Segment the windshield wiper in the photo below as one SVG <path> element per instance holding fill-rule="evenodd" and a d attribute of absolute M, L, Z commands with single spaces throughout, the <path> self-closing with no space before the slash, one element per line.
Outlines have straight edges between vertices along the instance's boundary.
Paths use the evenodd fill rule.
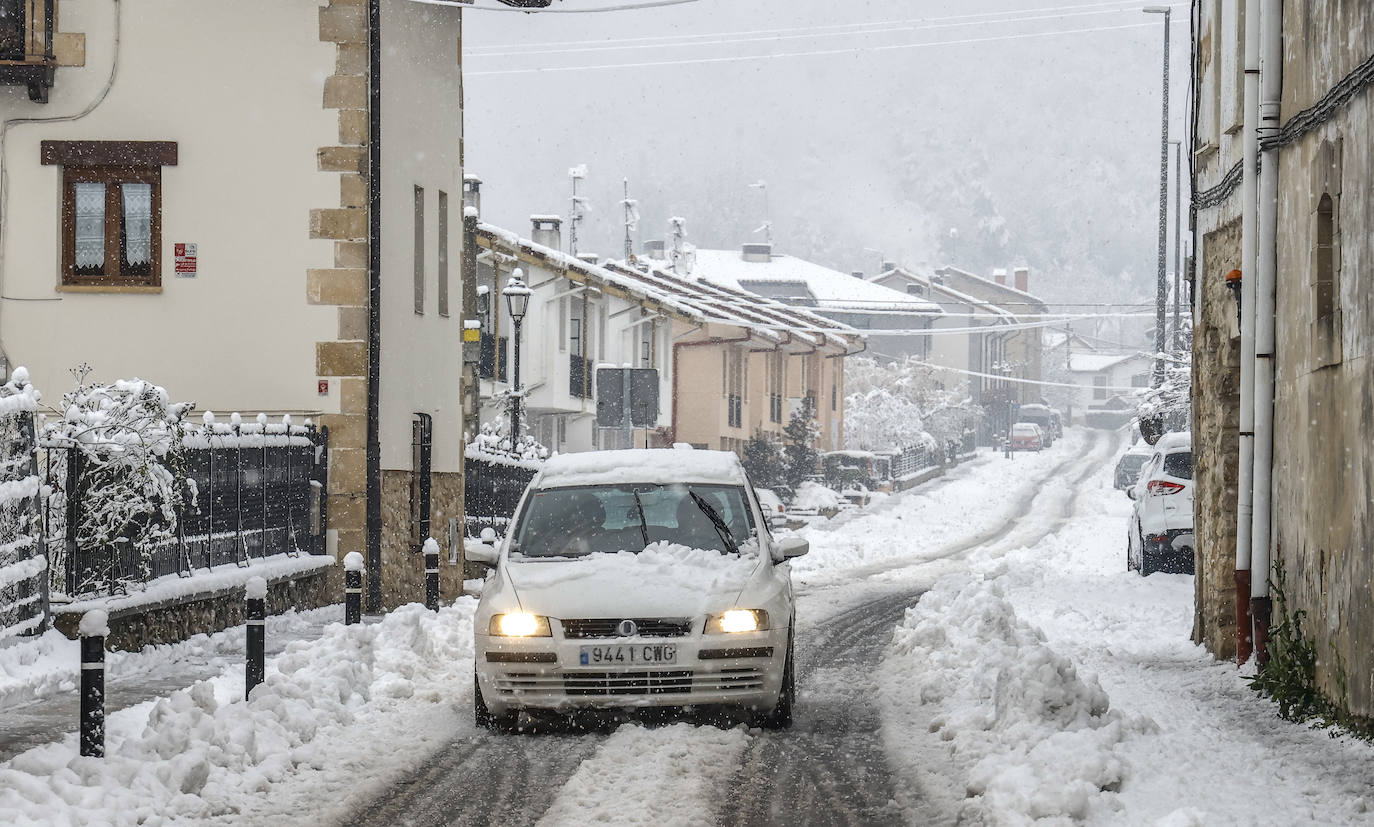
<path fill-rule="evenodd" d="M 632 492 L 637 508 L 641 524 L 641 534 L 646 548 L 650 543 L 647 527 L 647 523 L 641 499 L 638 492 Z"/>
<path fill-rule="evenodd" d="M 695 492 L 689 491 L 689 495 L 698 507 L 707 517 L 712 524 L 716 532 L 730 553 L 738 554 L 739 550 L 728 526 L 718 512 L 701 496 Z"/>

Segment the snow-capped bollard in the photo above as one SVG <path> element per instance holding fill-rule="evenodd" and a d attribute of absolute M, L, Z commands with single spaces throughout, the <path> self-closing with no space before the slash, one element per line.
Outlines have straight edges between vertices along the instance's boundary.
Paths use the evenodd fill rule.
<path fill-rule="evenodd" d="M 253 576 L 247 581 L 245 589 L 246 608 L 247 655 L 245 669 L 245 699 L 249 698 L 253 689 L 265 680 L 265 600 L 267 592 L 267 582 L 260 576 Z"/>
<path fill-rule="evenodd" d="M 439 584 L 439 547 L 437 541 L 431 537 L 426 539 L 422 548 L 425 563 L 426 585 L 426 592 L 425 605 L 429 610 L 438 612 L 439 608 L 440 593 Z"/>
<path fill-rule="evenodd" d="M 363 575 L 365 567 L 364 558 L 360 552 L 350 552 L 344 557 L 345 573 L 345 625 L 351 625 L 359 623 L 361 618 L 361 601 L 363 586 Z"/>
<path fill-rule="evenodd" d="M 103 757 L 105 753 L 104 688 L 105 668 L 104 643 L 109 633 L 107 612 L 97 609 L 86 612 L 79 623 L 81 662 L 79 742 L 81 756 L 92 757 Z"/>

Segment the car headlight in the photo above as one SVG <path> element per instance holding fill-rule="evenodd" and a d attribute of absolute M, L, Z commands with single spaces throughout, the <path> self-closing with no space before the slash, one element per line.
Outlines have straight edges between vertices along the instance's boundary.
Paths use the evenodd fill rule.
<path fill-rule="evenodd" d="M 489 634 L 493 636 L 512 637 L 551 637 L 550 625 L 547 617 L 523 612 L 512 612 L 494 615 L 491 619 L 489 627 Z"/>
<path fill-rule="evenodd" d="M 732 609 L 724 612 L 708 616 L 705 630 L 706 634 L 737 633 L 750 632 L 766 630 L 770 628 L 767 611 L 754 609 Z"/>

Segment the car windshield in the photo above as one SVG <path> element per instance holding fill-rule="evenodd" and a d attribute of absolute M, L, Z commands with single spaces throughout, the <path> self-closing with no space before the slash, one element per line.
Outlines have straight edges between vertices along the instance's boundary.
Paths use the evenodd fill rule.
<path fill-rule="evenodd" d="M 1167 475 L 1182 479 L 1192 479 L 1192 456 L 1191 451 L 1170 453 L 1164 457 L 1163 472 Z"/>
<path fill-rule="evenodd" d="M 627 484 L 615 485 L 555 488 L 532 492 L 520 518 L 510 555 L 529 558 L 576 557 L 595 552 L 641 551 L 646 545 L 661 541 L 726 553 L 737 551 L 750 537 L 755 523 L 741 486 L 694 484 Z M 718 529 L 709 512 L 714 512 L 721 524 Z"/>
<path fill-rule="evenodd" d="M 1028 436 L 1035 435 L 1037 425 L 1026 423 L 1018 423 L 1013 426 L 1013 434 L 1020 436 Z"/>

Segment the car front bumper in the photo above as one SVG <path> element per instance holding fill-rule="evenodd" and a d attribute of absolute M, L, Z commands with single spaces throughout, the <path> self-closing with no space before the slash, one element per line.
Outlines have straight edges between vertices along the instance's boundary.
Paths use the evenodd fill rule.
<path fill-rule="evenodd" d="M 557 630 L 552 637 L 522 639 L 475 635 L 475 669 L 483 698 L 491 714 L 501 715 L 524 708 L 571 712 L 575 710 L 657 707 L 733 706 L 752 711 L 769 711 L 778 701 L 787 653 L 787 629 L 775 629 L 760 632 L 714 635 L 701 634 L 668 638 L 562 638 Z M 675 657 L 671 663 L 584 665 L 581 657 L 584 646 L 660 647 L 674 645 Z"/>

